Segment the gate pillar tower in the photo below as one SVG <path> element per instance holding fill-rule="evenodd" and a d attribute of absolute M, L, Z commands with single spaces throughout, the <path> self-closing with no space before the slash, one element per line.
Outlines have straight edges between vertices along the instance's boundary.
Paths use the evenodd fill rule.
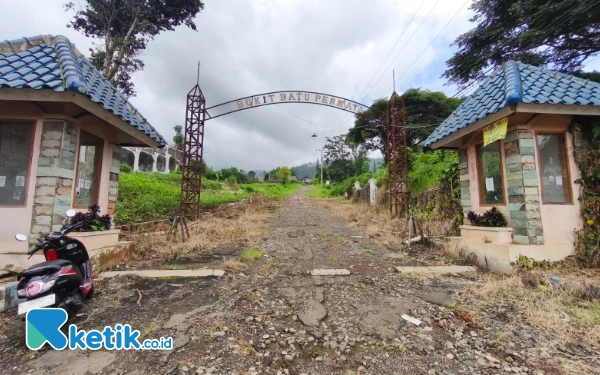
<path fill-rule="evenodd" d="M 406 132 L 405 111 L 404 103 L 400 96 L 394 91 L 389 100 L 386 111 L 387 158 L 389 164 L 388 168 L 389 180 L 390 202 L 390 212 L 393 217 L 399 216 L 401 212 L 408 212 L 408 162 Z"/>
<path fill-rule="evenodd" d="M 195 220 L 199 217 L 200 209 L 201 181 L 203 172 L 203 155 L 204 123 L 206 119 L 206 101 L 198 83 L 187 95 L 186 116 L 184 135 L 184 152 L 182 164 L 182 179 L 180 203 L 180 215 Z"/>

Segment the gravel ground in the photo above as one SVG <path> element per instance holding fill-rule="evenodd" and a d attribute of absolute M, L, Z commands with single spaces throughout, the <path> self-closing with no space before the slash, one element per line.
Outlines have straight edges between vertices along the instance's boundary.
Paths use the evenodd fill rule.
<path fill-rule="evenodd" d="M 437 258 L 425 250 L 407 255 L 381 246 L 366 237 L 360 229 L 352 228 L 304 195 L 304 189 L 285 200 L 278 215 L 270 222 L 270 231 L 259 248 L 265 256 L 242 272 L 230 272 L 220 279 L 144 280 L 127 277 L 101 281 L 98 286 L 99 295 L 86 306 L 85 315 L 74 322 L 88 329 L 128 322 L 150 337 L 173 336 L 176 348 L 170 352 L 52 351 L 29 352 L 24 343 L 23 323 L 10 311 L 0 315 L 0 362 L 6 365 L 1 372 L 11 374 L 31 373 L 116 374 L 473 374 L 561 374 L 550 357 L 537 347 L 536 333 L 524 326 L 515 331 L 503 329 L 511 311 L 491 308 L 476 316 L 458 304 L 469 299 L 464 290 L 477 284 L 481 275 L 429 278 L 400 275 L 393 270 L 395 266 L 418 264 L 435 264 Z M 343 268 L 351 271 L 350 276 L 312 277 L 309 271 L 320 268 Z M 234 248 L 212 250 L 217 256 L 209 257 L 211 268 L 240 252 Z M 403 314 L 420 319 L 422 324 L 417 326 L 403 319 Z"/>

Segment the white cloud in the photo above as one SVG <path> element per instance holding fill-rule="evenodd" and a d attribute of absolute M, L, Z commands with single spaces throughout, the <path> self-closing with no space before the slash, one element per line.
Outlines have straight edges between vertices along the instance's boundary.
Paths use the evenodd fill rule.
<path fill-rule="evenodd" d="M 200 83 L 209 106 L 248 95 L 287 89 L 317 91 L 358 100 L 372 87 L 363 90 L 421 3 L 408 0 L 375 0 L 367 2 L 356 0 L 232 0 L 226 1 L 206 0 L 204 10 L 196 18 L 198 33 L 182 27 L 160 35 L 148 45 L 143 57 L 147 68 L 133 77 L 139 95 L 131 100 L 144 116 L 168 139 L 172 138 L 174 124 L 184 124 L 186 95 L 195 83 L 197 60 L 202 61 Z M 245 111 L 206 122 L 206 159 L 209 164 L 219 168 L 234 165 L 246 169 L 269 169 L 281 165 L 294 165 L 317 159 L 316 149 L 322 147 L 327 136 L 342 122 L 340 133 L 352 125 L 351 115 L 338 110 L 305 104 L 287 105 L 283 108 L 302 118 L 328 127 L 317 126 L 300 120 L 274 106 Z M 391 70 L 399 77 L 463 4 L 464 0 L 424 0 L 424 4 L 371 84 L 384 76 L 364 100 L 367 104 L 377 97 L 389 96 L 392 83 Z M 93 42 L 66 26 L 71 15 L 63 10 L 64 0 L 0 0 L 1 39 L 12 39 L 40 34 L 66 35 L 85 54 Z M 470 11 L 467 6 L 403 76 L 396 87 L 398 91 L 404 91 L 409 83 L 453 93 L 455 88 L 442 86 L 445 82 L 439 78 L 444 69 L 444 61 L 453 53 L 449 46 L 460 33 L 469 29 Z M 388 71 L 383 72 L 407 41 L 406 46 Z M 408 42 L 409 37 L 423 20 L 423 24 Z M 317 138 L 309 137 L 314 132 L 319 133 Z"/>

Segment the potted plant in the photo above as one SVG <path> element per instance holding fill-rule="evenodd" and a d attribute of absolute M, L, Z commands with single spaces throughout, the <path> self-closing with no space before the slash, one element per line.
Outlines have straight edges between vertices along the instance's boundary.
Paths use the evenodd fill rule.
<path fill-rule="evenodd" d="M 464 225 L 460 226 L 461 232 L 461 236 L 463 240 L 481 243 L 500 244 L 508 244 L 512 243 L 512 228 L 507 227 L 507 221 L 503 214 L 495 207 L 493 207 L 482 214 L 478 214 L 472 211 L 468 213 L 467 217 L 471 224 L 472 225 Z"/>
<path fill-rule="evenodd" d="M 69 237 L 75 238 L 84 243 L 88 251 L 111 247 L 117 245 L 120 232 L 118 229 L 111 229 L 112 225 L 112 218 L 106 214 L 101 216 L 100 207 L 95 204 L 88 207 L 88 212 L 78 212 L 71 219 L 72 224 L 83 222 L 84 224 L 79 228 L 78 232 L 73 232 L 69 233 Z"/>

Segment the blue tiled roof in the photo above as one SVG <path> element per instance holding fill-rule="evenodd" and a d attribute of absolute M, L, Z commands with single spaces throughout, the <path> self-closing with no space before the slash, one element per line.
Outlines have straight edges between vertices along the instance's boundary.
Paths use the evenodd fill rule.
<path fill-rule="evenodd" d="M 587 106 L 600 106 L 600 84 L 573 76 L 514 61 L 508 61 L 500 67 L 478 87 L 478 89 L 465 100 L 422 144 L 426 147 L 490 115 L 511 104 L 521 103 L 574 105 Z"/>
<path fill-rule="evenodd" d="M 56 92 L 71 91 L 85 96 L 105 109 L 123 120 L 161 145 L 167 145 L 166 141 L 107 79 L 84 56 L 78 56 L 74 47 L 67 38 L 60 36 L 35 36 L 37 37 L 0 42 L 0 89 L 5 87 L 20 89 L 52 90 Z"/>

